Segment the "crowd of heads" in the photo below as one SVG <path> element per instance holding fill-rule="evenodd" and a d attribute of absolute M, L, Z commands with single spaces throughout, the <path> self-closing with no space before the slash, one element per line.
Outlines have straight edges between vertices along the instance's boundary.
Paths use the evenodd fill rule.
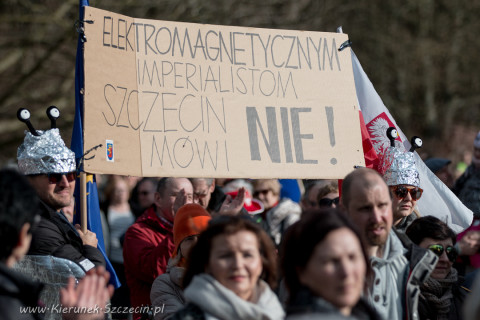
<path fill-rule="evenodd" d="M 135 224 L 156 224 L 152 232 L 157 232 L 160 225 L 165 234 L 171 234 L 172 239 L 159 241 L 154 246 L 164 246 L 161 259 L 170 259 L 167 266 L 184 268 L 180 289 L 187 289 L 199 276 L 206 275 L 242 300 L 257 305 L 261 300 L 260 283 L 276 290 L 281 278 L 287 291 L 287 304 L 293 312 L 308 301 L 307 296 L 323 299 L 342 315 L 348 316 L 371 294 L 377 274 L 371 258 L 390 263 L 386 254 L 395 251 L 391 247 L 400 245 L 396 274 L 389 276 L 399 279 L 407 275 L 411 257 L 403 252 L 412 249 L 396 237 L 405 224 L 405 236 L 418 247 L 425 249 L 422 253 L 434 264 L 424 276 L 441 282 L 457 273 L 452 266 L 458 257 L 457 236 L 445 222 L 431 216 L 418 217 L 414 210 L 423 193 L 413 154 L 391 146 L 385 150 L 378 171 L 366 168 L 358 168 L 345 176 L 340 187 L 337 181 L 316 181 L 305 183 L 305 189 L 299 205 L 281 196 L 281 184 L 278 179 L 234 179 L 221 181 L 210 178 L 175 178 L 171 177 L 138 179 L 110 175 L 104 185 L 102 195 L 108 220 L 114 230 L 109 208 L 123 216 L 118 208 L 124 206 L 134 222 L 132 211 L 138 210 L 140 217 Z M 0 258 L 4 264 L 11 267 L 27 253 L 38 219 L 36 209 L 40 201 L 72 223 L 74 201 L 73 196 L 77 174 L 74 155 L 64 144 L 57 131 L 53 129 L 43 135 L 27 134 L 25 142 L 19 149 L 19 169 L 23 175 L 11 170 L 1 170 L 0 188 L 4 191 L 0 197 L 0 235 L 3 245 L 0 251 Z M 116 236 L 128 242 L 135 236 L 122 226 L 124 234 Z M 145 244 L 144 255 L 148 256 L 155 248 L 150 244 Z M 85 246 L 86 235 L 77 229 Z M 51 148 L 45 148 L 42 139 L 46 139 Z M 160 258 L 154 262 L 156 268 L 160 263 Z M 169 272 L 163 264 L 161 272 Z M 123 257 L 130 252 L 123 248 Z M 149 289 L 152 283 L 141 284 Z M 480 141 L 474 151 L 480 149 Z"/>

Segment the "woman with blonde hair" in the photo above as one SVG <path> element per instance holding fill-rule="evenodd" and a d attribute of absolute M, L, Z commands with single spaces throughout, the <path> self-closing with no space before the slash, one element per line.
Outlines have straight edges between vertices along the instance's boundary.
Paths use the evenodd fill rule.
<path fill-rule="evenodd" d="M 299 220 L 301 213 L 301 209 L 299 205 L 288 198 L 280 198 L 281 185 L 277 179 L 258 179 L 253 181 L 254 192 L 253 197 L 261 201 L 264 207 L 264 212 L 261 213 L 260 223 L 262 227 L 272 239 L 277 247 L 280 245 L 285 230 L 294 223 Z"/>

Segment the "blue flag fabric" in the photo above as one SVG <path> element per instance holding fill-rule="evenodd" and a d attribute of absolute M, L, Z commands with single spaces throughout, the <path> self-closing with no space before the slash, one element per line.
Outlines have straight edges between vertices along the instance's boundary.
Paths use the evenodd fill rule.
<path fill-rule="evenodd" d="M 83 48 L 83 43 L 80 35 L 78 39 L 76 56 L 75 79 L 75 116 L 71 144 L 71 149 L 75 152 L 77 163 L 77 167 L 79 171 L 83 171 L 83 162 L 80 161 L 84 153 L 83 146 L 83 94 L 80 93 L 84 86 L 84 71 Z M 111 273 L 110 282 L 117 290 L 121 284 L 109 260 L 106 255 L 105 251 L 99 202 L 95 177 L 87 174 L 87 229 L 95 233 L 98 240 L 98 248 L 104 256 L 106 263 L 106 269 Z M 80 182 L 77 178 L 75 193 L 76 212 L 80 212 Z M 84 17 L 84 7 L 89 5 L 89 0 L 79 0 L 80 22 Z M 75 214 L 74 219 L 74 223 L 80 223 L 80 214 Z"/>
<path fill-rule="evenodd" d="M 279 179 L 279 181 L 282 187 L 280 197 L 283 198 L 288 198 L 297 203 L 300 201 L 301 197 L 301 193 L 297 180 L 293 179 Z"/>

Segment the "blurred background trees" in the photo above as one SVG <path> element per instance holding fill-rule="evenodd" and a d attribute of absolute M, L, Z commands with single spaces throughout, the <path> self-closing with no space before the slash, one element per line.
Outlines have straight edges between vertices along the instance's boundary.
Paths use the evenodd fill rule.
<path fill-rule="evenodd" d="M 424 148 L 420 151 L 424 157 L 433 156 L 447 157 L 458 163 L 471 151 L 474 135 L 480 128 L 480 60 L 478 56 L 480 44 L 476 37 L 480 29 L 480 1 L 414 0 L 401 1 L 379 0 L 338 1 L 330 0 L 161 0 L 157 1 L 137 0 L 90 0 L 90 6 L 140 18 L 214 24 L 334 32 L 340 25 L 353 43 L 353 49 L 380 95 L 399 125 L 408 137 L 418 135 L 424 139 Z M 74 25 L 78 17 L 78 0 L 1 0 L 0 5 L 0 149 L 0 164 L 4 164 L 10 159 L 16 160 L 16 149 L 23 139 L 25 126 L 15 119 L 18 107 L 28 107 L 32 113 L 32 121 L 36 128 L 43 129 L 50 127 L 44 110 L 51 105 L 57 105 L 63 114 L 59 123 L 63 136 L 69 144 L 74 115 L 74 72 L 77 35 Z"/>

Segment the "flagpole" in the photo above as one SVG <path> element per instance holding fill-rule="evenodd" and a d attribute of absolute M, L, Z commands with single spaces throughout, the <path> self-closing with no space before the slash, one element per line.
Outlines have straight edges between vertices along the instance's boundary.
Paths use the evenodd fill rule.
<path fill-rule="evenodd" d="M 82 233 L 86 233 L 87 229 L 87 210 L 86 179 L 86 173 L 82 171 L 81 173 L 80 171 L 80 199 L 81 229 Z"/>
<path fill-rule="evenodd" d="M 71 146 L 76 155 L 78 170 L 80 173 L 75 192 L 77 213 L 74 218 L 75 223 L 80 223 L 82 232 L 92 231 L 97 237 L 98 243 L 97 247 L 104 257 L 106 264 L 106 268 L 111 275 L 109 283 L 114 285 L 115 288 L 119 288 L 121 284 L 112 265 L 111 264 L 105 251 L 101 218 L 95 177 L 91 176 L 92 179 L 87 179 L 87 175 L 84 171 L 83 161 L 84 157 L 83 134 L 83 112 L 84 108 L 83 92 L 85 87 L 84 82 L 84 68 L 83 45 L 86 40 L 82 23 L 84 19 L 84 7 L 89 6 L 89 0 L 79 0 L 79 18 L 77 31 L 80 33 L 77 43 L 77 50 L 75 72 L 75 112 L 74 127 L 72 133 L 72 141 Z M 87 196 L 87 189 L 88 191 L 88 199 Z"/>

